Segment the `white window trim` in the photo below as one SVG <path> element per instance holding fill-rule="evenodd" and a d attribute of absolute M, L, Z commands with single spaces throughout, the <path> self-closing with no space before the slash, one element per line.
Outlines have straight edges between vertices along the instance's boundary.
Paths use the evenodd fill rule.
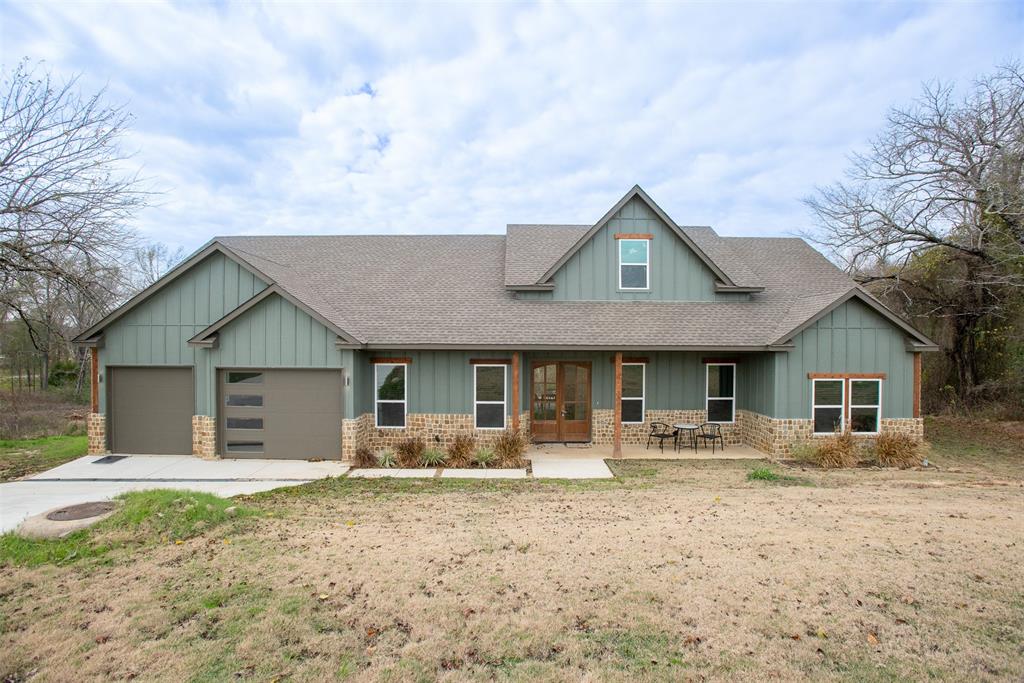
<path fill-rule="evenodd" d="M 374 363 L 374 407 L 375 427 L 378 429 L 405 429 L 407 424 L 408 410 L 407 402 L 408 396 L 408 388 L 409 376 L 407 363 Z M 403 367 L 404 379 L 403 387 L 404 393 L 402 400 L 388 399 L 379 399 L 378 377 L 377 373 L 380 367 L 397 367 L 399 366 Z M 381 403 L 399 403 L 403 404 L 403 424 L 399 426 L 397 425 L 381 425 L 379 422 L 379 416 L 378 405 Z"/>
<path fill-rule="evenodd" d="M 848 378 L 847 382 L 851 382 L 849 391 L 850 401 L 849 409 L 850 413 L 851 431 L 853 434 L 870 436 L 871 435 L 878 435 L 880 431 L 882 415 L 882 380 L 878 378 L 867 378 L 863 379 L 855 378 Z M 877 410 L 876 423 L 876 431 L 870 432 L 859 431 L 855 432 L 852 429 L 852 410 L 855 408 L 873 408 Z M 878 400 L 877 404 L 853 404 L 852 382 L 876 382 L 878 386 Z"/>
<path fill-rule="evenodd" d="M 617 251 L 618 267 L 618 286 L 619 290 L 628 291 L 650 291 L 651 279 L 651 270 L 650 266 L 651 252 L 651 239 L 623 239 L 618 241 Z M 623 264 L 621 254 L 623 243 L 630 242 L 646 242 L 646 260 L 644 264 L 635 263 Z M 644 265 L 646 270 L 646 287 L 624 287 L 622 283 L 622 269 L 624 265 L 628 265 L 635 266 Z"/>
<path fill-rule="evenodd" d="M 729 400 L 731 403 L 731 415 L 732 419 L 728 421 L 713 421 L 709 419 L 707 421 L 712 424 L 735 424 L 736 418 L 736 384 L 737 378 L 736 363 L 706 363 L 705 382 L 705 416 L 709 417 L 708 409 L 710 400 L 722 401 Z M 709 397 L 709 375 L 711 366 L 731 366 L 733 369 L 733 384 L 731 397 Z"/>
<path fill-rule="evenodd" d="M 635 400 L 638 398 L 641 400 L 641 421 L 637 422 L 632 422 L 623 420 L 621 424 L 644 424 L 646 420 L 646 363 L 623 363 L 622 367 L 631 366 L 642 366 L 642 392 L 640 397 L 631 397 L 622 396 L 620 400 Z"/>
<path fill-rule="evenodd" d="M 811 405 L 811 414 L 812 430 L 814 429 L 815 421 L 815 408 L 840 408 L 840 432 L 845 432 L 846 426 L 846 380 L 842 378 L 812 378 Z M 839 382 L 841 385 L 841 401 L 839 405 L 831 404 L 815 404 L 815 397 L 816 393 L 815 388 L 817 382 Z M 832 435 L 833 431 L 822 432 L 812 431 L 813 436 Z"/>
<path fill-rule="evenodd" d="M 473 406 L 474 428 L 478 430 L 496 431 L 505 430 L 507 423 L 508 376 L 508 369 L 507 365 L 501 364 L 478 364 L 473 366 Z M 481 368 L 491 368 L 498 367 L 503 370 L 503 401 L 481 401 L 477 400 L 477 370 Z M 484 405 L 502 405 L 502 423 L 501 427 L 482 427 L 478 425 L 477 406 L 481 404 Z"/>

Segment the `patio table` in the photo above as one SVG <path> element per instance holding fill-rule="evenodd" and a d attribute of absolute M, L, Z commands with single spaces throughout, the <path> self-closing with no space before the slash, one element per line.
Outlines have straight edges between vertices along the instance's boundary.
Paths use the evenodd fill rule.
<path fill-rule="evenodd" d="M 681 432 L 687 432 L 690 441 L 690 445 L 694 450 L 695 454 L 697 451 L 697 444 L 696 433 L 699 428 L 699 425 L 690 423 L 677 423 L 672 426 Z M 677 440 L 677 451 L 679 444 Z"/>

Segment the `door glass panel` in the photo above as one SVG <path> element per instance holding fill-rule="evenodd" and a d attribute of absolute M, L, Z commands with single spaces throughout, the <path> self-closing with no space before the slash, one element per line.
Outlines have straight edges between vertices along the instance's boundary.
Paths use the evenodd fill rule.
<path fill-rule="evenodd" d="M 231 429 L 248 429 L 259 430 L 263 429 L 263 418 L 259 417 L 226 417 L 226 428 Z"/>
<path fill-rule="evenodd" d="M 263 406 L 263 395 L 234 394 L 230 394 L 225 397 L 227 406 L 242 407 L 259 407 Z"/>
<path fill-rule="evenodd" d="M 539 401 L 534 404 L 533 420 L 538 421 L 547 421 L 556 419 L 555 410 L 555 405 L 554 401 Z"/>
<path fill-rule="evenodd" d="M 263 380 L 263 374 L 259 372 L 227 372 L 227 384 L 262 384 Z"/>

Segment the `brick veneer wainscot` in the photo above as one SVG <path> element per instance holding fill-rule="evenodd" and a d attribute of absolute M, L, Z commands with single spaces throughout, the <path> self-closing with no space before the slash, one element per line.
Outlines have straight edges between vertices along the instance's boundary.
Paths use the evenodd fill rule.
<path fill-rule="evenodd" d="M 103 454 L 107 452 L 106 439 L 106 424 L 105 415 L 100 413 L 89 413 L 86 420 L 88 448 L 88 454 L 92 455 L 99 454 Z"/>
<path fill-rule="evenodd" d="M 204 459 L 213 460 L 218 458 L 216 451 L 216 422 L 213 417 L 204 415 L 194 415 L 192 418 L 192 454 Z"/>

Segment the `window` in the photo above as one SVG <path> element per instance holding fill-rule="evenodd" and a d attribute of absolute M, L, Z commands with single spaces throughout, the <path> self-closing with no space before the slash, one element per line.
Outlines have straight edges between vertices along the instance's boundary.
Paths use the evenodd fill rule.
<path fill-rule="evenodd" d="M 479 429 L 504 429 L 506 417 L 506 365 L 474 365 L 474 405 L 475 427 Z"/>
<path fill-rule="evenodd" d="M 736 365 L 732 363 L 708 363 L 706 367 L 706 403 L 707 421 L 714 423 L 732 423 L 735 419 L 735 375 Z"/>
<path fill-rule="evenodd" d="M 225 397 L 227 406 L 240 407 L 263 407 L 263 395 L 234 394 L 230 394 Z"/>
<path fill-rule="evenodd" d="M 879 430 L 880 398 L 881 380 L 875 379 L 850 379 L 850 404 L 849 419 L 851 431 L 855 433 L 876 434 Z"/>
<path fill-rule="evenodd" d="M 378 428 L 404 428 L 406 423 L 406 382 L 407 366 L 403 364 L 375 364 L 375 385 L 376 389 L 375 404 L 375 423 Z"/>
<path fill-rule="evenodd" d="M 619 257 L 619 289 L 626 290 L 649 290 L 649 251 L 650 239 L 622 239 L 618 241 Z"/>
<path fill-rule="evenodd" d="M 645 419 L 645 363 L 624 363 L 622 367 L 622 382 L 621 419 L 623 424 L 636 424 L 643 423 Z"/>
<path fill-rule="evenodd" d="M 244 429 L 259 430 L 263 429 L 263 418 L 259 417 L 255 417 L 251 418 L 247 417 L 226 417 L 226 429 Z"/>
<path fill-rule="evenodd" d="M 259 372 L 227 372 L 227 384 L 262 384 L 263 380 L 263 375 Z"/>
<path fill-rule="evenodd" d="M 814 434 L 830 434 L 844 429 L 844 414 L 845 410 L 844 389 L 845 380 L 841 379 L 812 379 Z"/>
<path fill-rule="evenodd" d="M 826 379 L 816 378 L 812 379 L 812 414 L 815 434 L 829 434 L 847 429 L 856 434 L 875 434 L 879 433 L 881 393 L 881 379 L 874 378 L 866 379 L 846 378 L 840 377 Z"/>

